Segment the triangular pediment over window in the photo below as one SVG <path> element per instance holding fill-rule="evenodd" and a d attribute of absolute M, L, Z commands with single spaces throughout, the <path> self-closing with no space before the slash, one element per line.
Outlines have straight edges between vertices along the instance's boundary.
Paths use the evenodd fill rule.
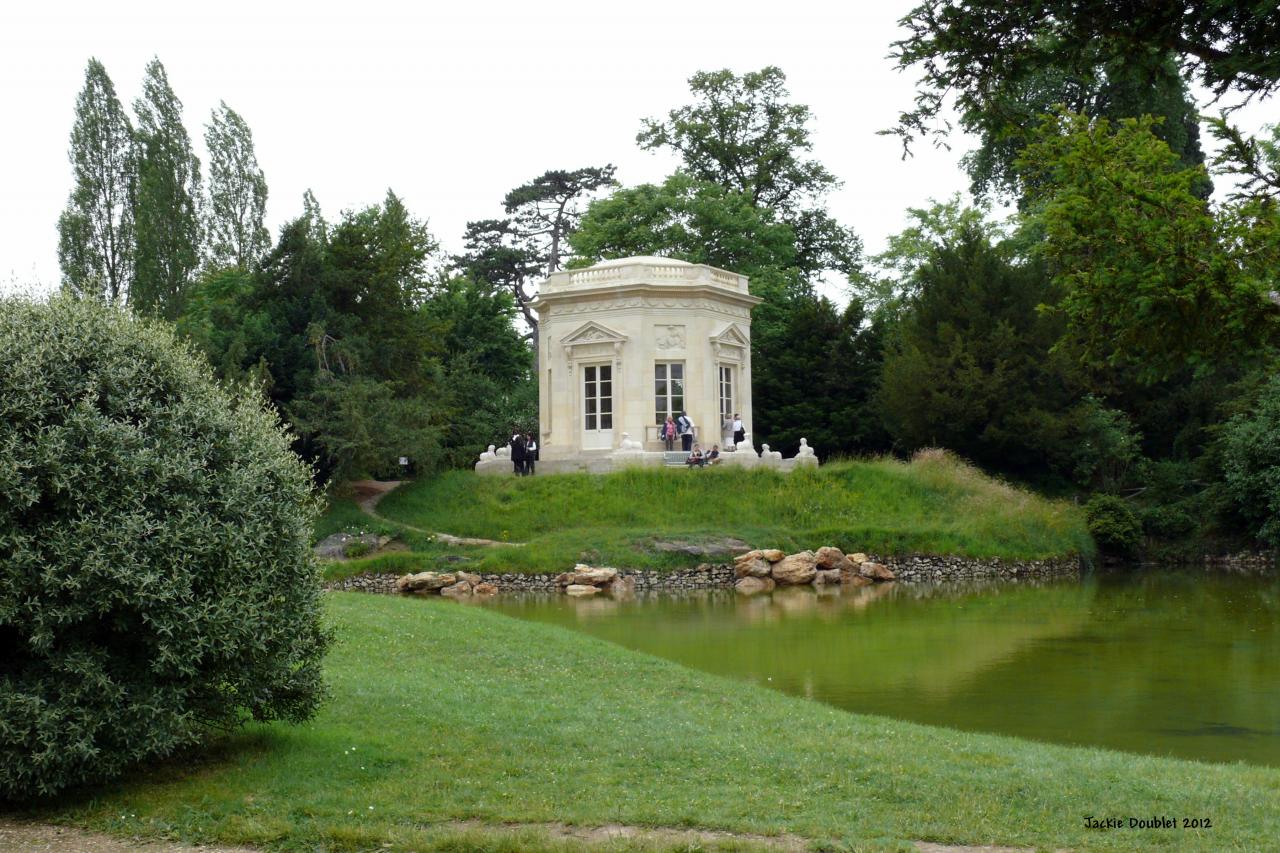
<path fill-rule="evenodd" d="M 589 321 L 562 339 L 562 345 L 569 347 L 582 344 L 611 343 L 623 343 L 628 339 L 626 335 L 594 321 Z"/>
<path fill-rule="evenodd" d="M 749 340 L 744 332 L 735 324 L 730 323 L 719 332 L 711 336 L 711 343 L 744 348 L 749 346 Z"/>

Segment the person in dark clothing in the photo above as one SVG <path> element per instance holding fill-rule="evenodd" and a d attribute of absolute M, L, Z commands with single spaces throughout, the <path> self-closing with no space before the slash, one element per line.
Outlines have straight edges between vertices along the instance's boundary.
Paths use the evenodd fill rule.
<path fill-rule="evenodd" d="M 526 434 L 526 458 L 525 471 L 526 475 L 535 475 L 535 464 L 538 458 L 538 445 L 536 439 L 533 434 Z"/>
<path fill-rule="evenodd" d="M 514 468 L 514 472 L 516 476 L 524 476 L 526 472 L 527 456 L 527 448 L 525 437 L 521 434 L 517 434 L 513 436 L 511 444 L 511 456 Z"/>

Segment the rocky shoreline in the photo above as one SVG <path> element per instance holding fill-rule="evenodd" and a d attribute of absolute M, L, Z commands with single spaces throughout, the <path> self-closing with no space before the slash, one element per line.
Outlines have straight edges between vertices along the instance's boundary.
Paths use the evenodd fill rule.
<path fill-rule="evenodd" d="M 1025 561 L 925 555 L 868 556 L 868 561 L 883 565 L 898 581 L 910 583 L 963 580 L 1079 577 L 1082 563 L 1075 557 Z M 636 590 L 688 590 L 732 588 L 739 579 L 735 574 L 735 563 L 705 563 L 694 568 L 665 572 L 620 570 L 617 575 Z M 503 592 L 560 592 L 567 586 L 559 581 L 565 574 L 473 573 L 466 577 L 473 585 L 488 584 Z M 327 589 L 389 594 L 397 593 L 397 583 L 403 575 L 390 573 L 368 573 L 325 584 Z"/>

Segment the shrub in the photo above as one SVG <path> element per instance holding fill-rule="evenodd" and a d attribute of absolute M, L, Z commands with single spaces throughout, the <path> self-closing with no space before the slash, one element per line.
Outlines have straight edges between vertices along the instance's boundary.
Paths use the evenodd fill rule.
<path fill-rule="evenodd" d="M 1249 524 L 1252 534 L 1273 546 L 1280 546 L 1280 376 L 1274 376 L 1263 386 L 1251 411 L 1236 415 L 1224 426 L 1221 437 L 1221 449 L 1226 490 L 1236 512 Z"/>
<path fill-rule="evenodd" d="M 1103 551 L 1123 555 L 1131 554 L 1136 551 L 1142 540 L 1142 528 L 1139 519 L 1126 502 L 1117 496 L 1100 493 L 1090 498 L 1085 508 L 1088 529 L 1097 544 Z"/>
<path fill-rule="evenodd" d="M 298 461 L 275 417 L 254 396 L 228 394 L 215 385 L 205 367 L 166 328 L 92 301 L 57 296 L 47 303 L 0 297 L 0 660 L 0 800 L 25 798 L 111 777 L 132 764 L 199 743 L 214 728 L 230 728 L 248 719 L 302 721 L 314 712 L 322 695 L 320 664 L 329 639 L 321 624 L 319 574 L 308 544 L 316 507 L 307 468 Z"/>

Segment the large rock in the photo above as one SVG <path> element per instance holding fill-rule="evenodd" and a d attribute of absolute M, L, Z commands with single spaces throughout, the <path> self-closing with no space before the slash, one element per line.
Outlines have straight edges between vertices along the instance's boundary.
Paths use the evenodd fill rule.
<path fill-rule="evenodd" d="M 735 590 L 739 593 L 748 596 L 772 591 L 775 587 L 775 583 L 772 578 L 766 577 L 746 576 L 739 579 L 735 584 Z"/>
<path fill-rule="evenodd" d="M 890 581 L 895 579 L 895 575 L 892 571 L 882 564 L 870 561 L 866 561 L 861 564 L 860 569 L 860 574 L 864 577 L 879 581 Z"/>
<path fill-rule="evenodd" d="M 596 568 L 579 564 L 568 576 L 567 583 L 571 585 L 585 585 L 602 586 L 611 583 L 618 575 L 618 569 L 605 567 Z"/>
<path fill-rule="evenodd" d="M 593 596 L 599 593 L 600 589 L 594 585 L 584 584 L 569 584 L 565 590 L 567 595 L 575 597 L 584 597 Z"/>
<path fill-rule="evenodd" d="M 813 582 L 816 585 L 839 585 L 842 581 L 842 572 L 838 569 L 819 569 L 815 574 Z"/>
<path fill-rule="evenodd" d="M 855 554 L 846 555 L 847 559 L 856 567 L 861 565 L 862 563 L 870 561 L 870 556 L 860 552 Z"/>
<path fill-rule="evenodd" d="M 476 574 L 459 571 L 456 574 L 458 581 L 464 581 L 474 586 L 479 584 L 483 581 L 480 576 Z"/>
<path fill-rule="evenodd" d="M 440 589 L 440 595 L 448 597 L 466 597 L 472 595 L 473 585 L 466 581 L 459 581 L 454 584 L 444 587 Z"/>
<path fill-rule="evenodd" d="M 616 599 L 629 598 L 634 596 L 635 588 L 635 582 L 634 577 L 619 575 L 606 585 L 602 587 L 610 596 Z"/>
<path fill-rule="evenodd" d="M 772 564 L 762 557 L 758 556 L 759 552 L 750 552 L 757 555 L 748 560 L 740 560 L 735 562 L 735 578 L 742 578 L 751 577 L 758 578 L 764 578 L 770 575 Z"/>
<path fill-rule="evenodd" d="M 478 595 L 494 595 L 500 590 L 496 585 L 486 582 L 481 582 L 474 585 L 473 592 Z"/>
<path fill-rule="evenodd" d="M 760 556 L 772 563 L 780 562 L 786 556 L 784 552 L 778 549 L 763 549 L 758 552 Z"/>
<path fill-rule="evenodd" d="M 396 583 L 397 592 L 422 592 L 439 590 L 457 583 L 457 576 L 452 573 L 440 573 L 429 571 L 415 574 L 408 574 L 399 578 Z"/>
<path fill-rule="evenodd" d="M 815 559 L 818 569 L 825 570 L 838 569 L 845 560 L 845 555 L 837 548 L 830 546 L 823 546 L 816 551 L 815 555 Z"/>
<path fill-rule="evenodd" d="M 809 551 L 803 551 L 796 554 L 788 555 L 772 566 L 771 573 L 774 580 L 780 585 L 804 585 L 812 582 L 817 572 L 815 555 Z"/>

